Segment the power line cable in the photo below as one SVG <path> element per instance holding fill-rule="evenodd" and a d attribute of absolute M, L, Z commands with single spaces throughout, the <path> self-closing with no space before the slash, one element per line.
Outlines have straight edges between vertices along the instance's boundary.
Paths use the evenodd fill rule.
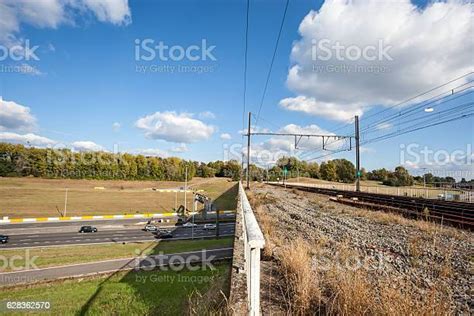
<path fill-rule="evenodd" d="M 474 72 L 470 72 L 465 74 L 459 77 L 453 79 L 449 81 L 435 87 L 431 89 L 411 97 L 407 99 L 392 106 L 377 112 L 364 117 L 361 119 L 365 120 L 376 115 L 378 115 L 385 112 L 389 110 L 397 107 L 403 104 L 418 98 L 429 93 L 447 85 L 458 80 L 468 76 L 472 75 Z"/>
<path fill-rule="evenodd" d="M 256 124 L 258 124 L 259 119 L 261 110 L 264 102 L 268 86 L 269 81 L 270 79 L 273 66 L 277 51 L 281 36 L 286 16 L 289 3 L 289 0 L 286 0 L 285 8 L 284 11 L 280 25 L 280 26 L 273 53 L 269 69 L 267 75 L 265 84 L 258 111 L 257 113 Z"/>

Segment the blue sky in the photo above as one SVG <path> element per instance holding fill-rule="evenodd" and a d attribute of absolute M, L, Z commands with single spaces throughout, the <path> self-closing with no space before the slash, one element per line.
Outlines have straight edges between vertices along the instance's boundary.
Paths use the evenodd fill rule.
<path fill-rule="evenodd" d="M 0 130 L 7 141 L 24 142 L 24 138 L 11 136 L 30 133 L 53 141 L 52 145 L 86 149 L 94 144 L 112 152 L 115 144 L 122 151 L 175 155 L 187 159 L 207 161 L 226 158 L 224 148 L 240 143 L 242 125 L 245 16 L 246 1 L 150 1 L 117 1 L 118 7 L 108 6 L 94 7 L 86 0 L 77 0 L 77 7 L 60 7 L 62 15 L 50 7 L 34 8 L 42 17 L 31 18 L 20 6 L 9 0 L 0 0 L 0 10 L 14 21 L 10 26 L 0 26 L 0 40 L 4 46 L 25 45 L 25 40 L 39 47 L 36 52 L 40 60 L 25 63 L 31 68 L 29 74 L 7 71 L 0 71 L 0 94 L 4 100 L 29 110 L 30 126 L 3 125 L 0 111 Z M 449 2 L 433 5 L 425 1 L 375 7 L 366 6 L 370 1 L 352 5 L 334 2 L 291 0 L 289 6 L 259 123 L 261 129 L 329 133 L 356 114 L 367 116 L 464 74 L 473 68 L 472 57 L 467 57 L 472 50 L 471 30 L 461 32 L 469 4 Z M 362 73 L 355 74 L 322 72 L 316 75 L 308 70 L 307 56 L 294 50 L 296 46 L 304 53 L 310 38 L 327 38 L 360 47 L 383 37 L 393 48 L 393 60 L 372 63 L 379 67 L 388 67 L 388 73 L 378 75 Z M 260 1 L 250 1 L 246 111 L 257 112 L 285 4 L 285 1 Z M 467 149 L 473 140 L 473 117 L 364 146 L 362 164 L 368 169 L 383 167 L 392 168 L 400 164 L 401 145 L 416 144 L 434 151 L 463 151 L 467 157 L 473 154 Z M 150 39 L 186 48 L 206 40 L 216 60 L 196 61 L 135 61 L 135 39 Z M 423 160 L 417 163 L 407 163 L 415 172 L 427 164 L 442 175 L 443 170 L 464 170 L 467 178 L 472 178 L 472 164 L 438 164 Z M 254 138 L 256 152 L 265 150 L 279 152 L 288 148 L 292 140 L 262 138 Z M 137 72 L 139 66 L 157 67 L 199 66 L 211 71 L 206 73 Z M 409 19 L 413 28 L 392 33 L 391 25 L 403 18 Z M 464 97 L 438 106 L 440 111 L 472 100 L 472 93 Z M 310 159 L 319 156 L 304 153 L 321 145 L 315 141 L 301 145 L 305 150 L 294 153 Z M 435 92 L 440 93 L 466 82 L 469 77 L 465 77 Z M 4 67 L 26 64 L 8 59 L 0 61 Z M 396 113 L 414 105 L 409 103 L 384 114 Z M 364 17 L 376 11 L 385 17 L 371 19 Z M 352 134 L 354 128 L 350 125 L 337 133 Z M 354 152 L 332 156 L 354 159 Z M 13 118 L 5 113 L 14 107 L 4 107 L 5 120 Z M 432 96 L 434 92 L 414 101 L 419 102 Z M 294 66 L 296 76 L 288 75 Z M 413 37 L 414 31 L 426 36 Z M 445 12 L 446 16 L 439 19 L 439 12 Z M 444 35 L 439 30 L 446 30 L 452 34 Z M 399 123 L 394 120 L 392 130 Z M 373 64 L 362 62 L 363 67 Z M 376 29 L 386 33 L 371 32 Z"/>

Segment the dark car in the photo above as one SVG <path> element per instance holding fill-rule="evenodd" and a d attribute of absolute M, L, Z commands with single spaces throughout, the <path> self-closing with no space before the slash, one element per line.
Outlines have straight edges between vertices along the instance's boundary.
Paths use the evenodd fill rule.
<path fill-rule="evenodd" d="M 9 238 L 8 236 L 4 235 L 0 235 L 0 243 L 4 244 L 8 242 Z"/>
<path fill-rule="evenodd" d="M 173 236 L 171 232 L 170 231 L 162 230 L 161 231 L 157 231 L 156 234 L 155 232 L 156 238 L 162 239 L 166 239 L 173 238 Z"/>
<path fill-rule="evenodd" d="M 79 231 L 79 233 L 93 233 L 98 231 L 96 227 L 90 226 L 82 226 Z"/>

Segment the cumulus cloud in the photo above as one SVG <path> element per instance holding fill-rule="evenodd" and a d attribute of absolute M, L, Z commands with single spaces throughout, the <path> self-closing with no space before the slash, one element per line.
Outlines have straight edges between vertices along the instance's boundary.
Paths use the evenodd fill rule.
<path fill-rule="evenodd" d="M 165 158 L 169 156 L 168 152 L 165 150 L 164 150 L 157 148 L 149 148 L 145 149 L 141 149 L 133 150 L 132 153 L 135 154 L 140 154 L 146 156 L 152 156 Z"/>
<path fill-rule="evenodd" d="M 471 6 L 468 1 L 451 1 L 430 3 L 422 9 L 413 4 L 409 0 L 389 1 L 365 0 L 347 1 L 327 0 L 318 11 L 312 11 L 304 18 L 299 27 L 300 38 L 292 47 L 291 58 L 292 64 L 287 77 L 287 85 L 297 96 L 281 100 L 280 106 L 285 109 L 315 115 L 334 120 L 344 121 L 356 115 L 360 115 L 373 106 L 382 105 L 386 106 L 395 104 L 407 98 L 470 72 L 474 65 L 472 54 L 474 47 L 472 36 Z M 365 58 L 356 56 L 366 48 Z M 344 50 L 335 46 L 344 46 Z"/>
<path fill-rule="evenodd" d="M 31 133 L 24 134 L 20 134 L 9 132 L 0 132 L 0 142 L 5 142 L 17 144 L 29 145 L 37 147 L 43 147 L 55 145 L 57 142 L 48 138 Z"/>
<path fill-rule="evenodd" d="M 186 113 L 177 113 L 173 111 L 167 111 L 165 112 L 157 112 L 138 119 L 135 123 L 136 127 L 144 131 L 146 137 L 153 139 L 158 139 L 170 142 L 183 143 L 192 143 L 208 139 L 214 133 L 215 129 L 214 127 L 206 124 L 201 121 L 194 118 L 192 114 Z"/>
<path fill-rule="evenodd" d="M 33 129 L 36 125 L 36 119 L 31 113 L 30 108 L 16 103 L 12 101 L 5 101 L 0 96 L 0 130 L 4 130 L 8 129 L 13 130 L 29 130 Z"/>
<path fill-rule="evenodd" d="M 215 119 L 216 117 L 216 116 L 213 112 L 209 111 L 205 111 L 200 113 L 199 113 L 198 117 L 201 119 Z"/>
<path fill-rule="evenodd" d="M 83 6 L 92 11 L 96 16 L 99 21 L 104 22 L 108 22 L 117 25 L 128 25 L 131 21 L 131 14 L 130 9 L 128 5 L 128 0 L 82 0 Z M 81 5 L 81 1 L 79 1 L 79 5 Z"/>
<path fill-rule="evenodd" d="M 100 145 L 96 144 L 95 142 L 89 141 L 78 141 L 71 143 L 71 144 L 74 150 L 79 151 L 105 151 L 105 148 Z"/>
<path fill-rule="evenodd" d="M 231 140 L 232 138 L 232 136 L 228 133 L 222 133 L 220 136 L 221 140 Z"/>
<path fill-rule="evenodd" d="M 295 149 L 295 136 L 273 136 L 261 142 L 252 144 L 251 155 L 251 162 L 264 167 L 275 162 L 280 158 L 286 156 L 294 156 L 304 160 L 310 157 L 301 155 L 309 152 L 307 150 L 321 150 L 323 145 L 322 138 L 318 137 L 304 137 L 298 138 L 298 145 Z M 288 124 L 276 132 L 283 133 L 303 134 L 312 135 L 328 135 L 325 139 L 325 148 L 328 150 L 335 150 L 348 147 L 347 142 L 331 136 L 330 135 L 335 135 L 315 125 L 302 126 L 294 124 Z M 240 153 L 231 148 L 231 159 L 240 159 Z M 241 150 L 246 156 L 246 146 Z"/>
<path fill-rule="evenodd" d="M 78 0 L 74 1 L 68 0 L 43 0 L 39 1 L 23 0 L 0 0 L 0 43 L 7 46 L 18 45 L 22 45 L 23 40 L 20 34 L 22 24 L 26 24 L 41 28 L 56 28 L 62 24 L 75 24 L 78 14 L 93 14 L 99 21 L 119 25 L 128 25 L 131 21 L 131 13 L 128 4 L 128 0 Z"/>
<path fill-rule="evenodd" d="M 187 145 L 183 143 L 171 149 L 172 152 L 176 153 L 180 153 L 187 152 L 188 150 L 187 146 L 185 146 Z"/>
<path fill-rule="evenodd" d="M 118 122 L 114 122 L 112 125 L 113 132 L 114 131 L 116 132 L 120 130 L 121 126 L 122 125 Z"/>

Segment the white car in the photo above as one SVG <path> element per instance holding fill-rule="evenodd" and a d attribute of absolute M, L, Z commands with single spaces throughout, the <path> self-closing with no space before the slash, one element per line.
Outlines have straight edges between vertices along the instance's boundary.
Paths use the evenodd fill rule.
<path fill-rule="evenodd" d="M 214 230 L 216 229 L 216 225 L 214 224 L 205 224 L 203 228 L 205 230 Z"/>
<path fill-rule="evenodd" d="M 154 225 L 149 224 L 145 226 L 144 229 L 146 231 L 153 232 L 158 230 L 158 228 Z"/>
<path fill-rule="evenodd" d="M 184 224 L 183 223 L 182 227 L 195 227 L 198 225 L 190 222 L 188 222 Z"/>

